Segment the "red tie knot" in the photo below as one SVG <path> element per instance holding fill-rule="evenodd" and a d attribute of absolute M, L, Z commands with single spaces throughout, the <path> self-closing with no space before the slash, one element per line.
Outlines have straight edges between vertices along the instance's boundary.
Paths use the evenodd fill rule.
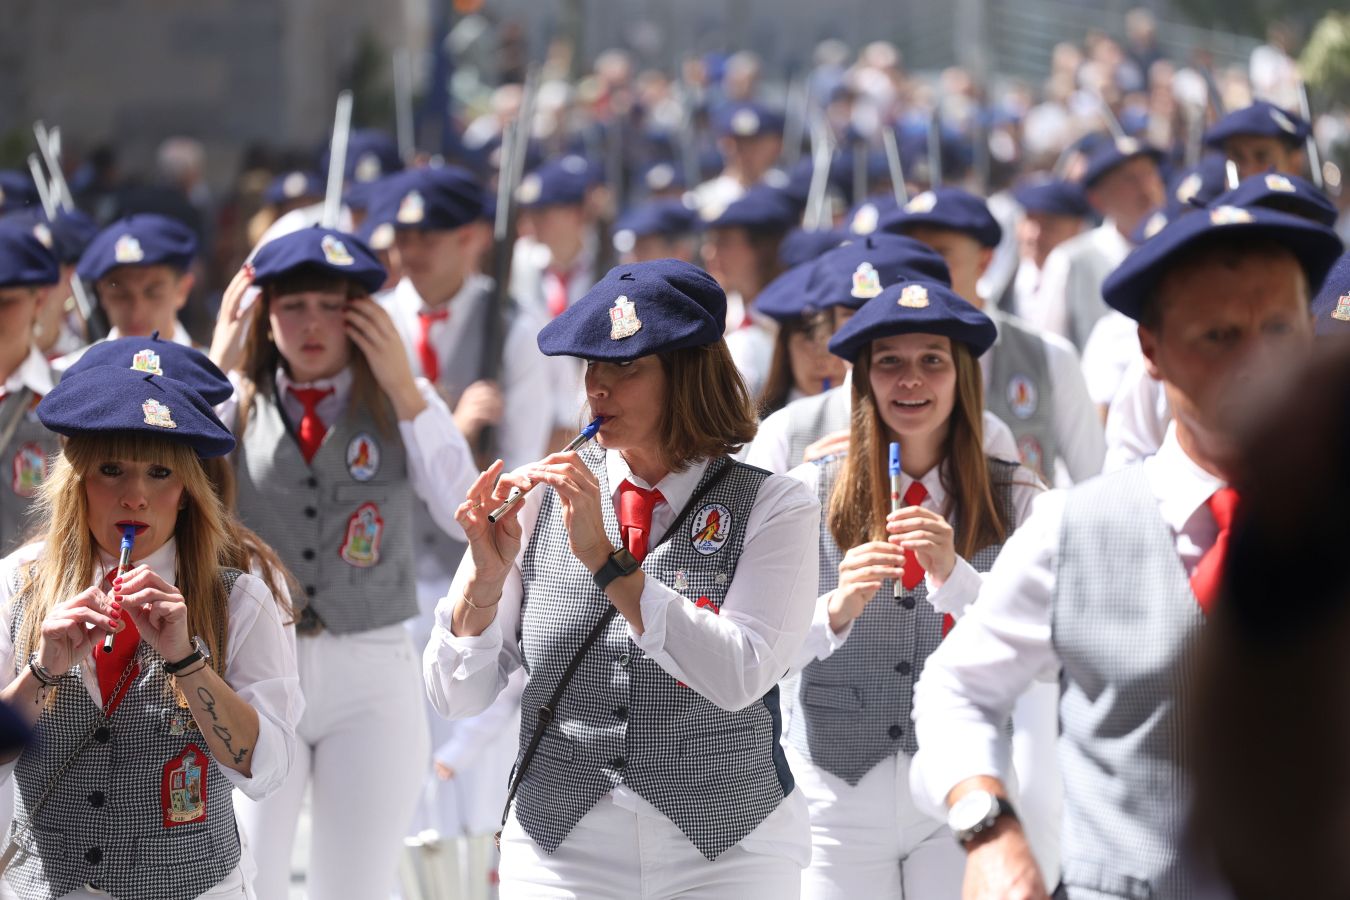
<path fill-rule="evenodd" d="M 620 494 L 618 515 L 621 533 L 625 545 L 631 554 L 640 561 L 645 557 L 647 551 L 653 510 L 656 504 L 664 499 L 658 489 L 643 489 L 625 480 L 619 487 Z"/>
<path fill-rule="evenodd" d="M 918 506 L 928 497 L 928 493 L 922 482 L 915 479 L 907 489 L 903 497 L 903 502 L 905 506 Z"/>
<path fill-rule="evenodd" d="M 1220 532 L 1226 532 L 1230 529 L 1239 500 L 1238 492 L 1234 488 L 1226 487 L 1217 490 L 1207 501 L 1207 505 L 1215 519 Z"/>
<path fill-rule="evenodd" d="M 447 306 L 436 309 L 425 309 L 419 310 L 417 314 L 422 321 L 428 325 L 435 322 L 445 321 L 449 319 L 450 315 L 450 310 Z"/>
<path fill-rule="evenodd" d="M 302 404 L 307 414 L 313 413 L 322 400 L 334 393 L 334 388 L 305 388 L 289 387 L 289 391 L 293 397 Z"/>

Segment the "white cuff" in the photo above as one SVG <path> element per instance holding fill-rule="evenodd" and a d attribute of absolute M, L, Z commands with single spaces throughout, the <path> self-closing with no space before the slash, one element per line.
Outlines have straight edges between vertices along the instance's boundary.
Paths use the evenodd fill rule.
<path fill-rule="evenodd" d="M 977 598 L 983 582 L 983 576 L 964 558 L 957 556 L 953 569 L 941 587 L 935 587 L 929 575 L 925 574 L 928 602 L 939 612 L 951 615 L 955 618 L 960 618 Z"/>

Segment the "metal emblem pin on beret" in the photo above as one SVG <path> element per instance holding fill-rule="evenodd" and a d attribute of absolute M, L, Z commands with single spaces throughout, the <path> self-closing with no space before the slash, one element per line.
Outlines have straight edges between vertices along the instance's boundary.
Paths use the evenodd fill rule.
<path fill-rule="evenodd" d="M 730 123 L 731 131 L 738 136 L 751 136 L 758 132 L 760 125 L 759 116 L 751 109 L 746 108 L 737 111 L 732 117 Z"/>
<path fill-rule="evenodd" d="M 563 158 L 560 162 L 561 167 L 567 172 L 574 175 L 578 175 L 582 174 L 586 171 L 587 165 L 585 158 L 578 155 L 570 155 Z"/>
<path fill-rule="evenodd" d="M 871 203 L 865 203 L 856 211 L 850 224 L 850 231 L 857 235 L 866 235 L 874 233 L 881 217 L 878 207 Z"/>
<path fill-rule="evenodd" d="M 115 244 L 114 255 L 116 262 L 127 264 L 136 263 L 144 260 L 144 252 L 138 239 L 134 236 L 128 234 L 119 238 Z"/>
<path fill-rule="evenodd" d="M 1280 129 L 1290 134 L 1296 134 L 1298 129 L 1290 118 L 1278 109 L 1272 108 L 1269 111 L 1271 118 Z"/>
<path fill-rule="evenodd" d="M 1273 191 L 1288 193 L 1296 193 L 1296 186 L 1285 176 L 1276 173 L 1266 174 L 1265 181 L 1266 188 Z"/>
<path fill-rule="evenodd" d="M 1331 317 L 1338 320 L 1350 322 L 1350 293 L 1340 295 L 1335 310 L 1331 313 Z"/>
<path fill-rule="evenodd" d="M 517 189 L 517 200 L 523 204 L 532 204 L 538 200 L 542 192 L 542 179 L 536 174 L 532 173 L 523 178 Z"/>
<path fill-rule="evenodd" d="M 852 288 L 850 294 L 853 298 L 864 299 L 870 299 L 879 295 L 882 291 L 879 274 L 873 265 L 869 262 L 863 261 L 852 274 Z"/>
<path fill-rule="evenodd" d="M 332 235 L 325 235 L 321 241 L 321 249 L 327 262 L 336 266 L 349 266 L 354 263 L 354 259 L 343 242 Z"/>
<path fill-rule="evenodd" d="M 1178 186 L 1175 192 L 1176 199 L 1182 203 L 1189 203 L 1198 193 L 1203 185 L 1203 179 L 1200 173 L 1197 172 L 1187 175 Z"/>
<path fill-rule="evenodd" d="M 904 212 L 912 214 L 921 214 L 930 212 L 936 207 L 937 197 L 932 191 L 926 191 L 917 195 L 904 205 Z"/>
<path fill-rule="evenodd" d="M 170 409 L 152 398 L 146 400 L 142 405 L 145 424 L 170 429 L 177 429 L 177 424 L 172 418 Z"/>
<path fill-rule="evenodd" d="M 354 180 L 361 182 L 371 182 L 380 178 L 383 173 L 382 167 L 378 155 L 373 152 L 366 152 L 360 158 L 353 169 Z"/>
<path fill-rule="evenodd" d="M 674 183 L 675 171 L 672 165 L 665 163 L 654 165 L 646 174 L 647 187 L 652 191 L 661 191 L 667 189 Z"/>
<path fill-rule="evenodd" d="M 39 222 L 33 226 L 32 231 L 33 236 L 45 247 L 49 250 L 53 248 L 53 237 L 50 228 L 44 223 Z"/>
<path fill-rule="evenodd" d="M 1214 208 L 1210 213 L 1210 220 L 1212 224 L 1217 226 L 1239 224 L 1246 224 L 1254 221 L 1253 215 L 1247 210 L 1237 207 L 1225 205 Z"/>
<path fill-rule="evenodd" d="M 131 369 L 154 375 L 163 375 L 160 357 L 154 350 L 146 349 L 136 353 L 133 357 Z"/>
<path fill-rule="evenodd" d="M 405 224 L 415 224 L 421 222 L 425 216 L 425 202 L 421 193 L 415 189 L 407 193 L 401 200 L 396 216 L 397 222 Z"/>
<path fill-rule="evenodd" d="M 1160 211 L 1154 213 L 1149 219 L 1145 226 L 1143 233 L 1145 239 L 1151 238 L 1161 231 L 1168 223 L 1168 219 L 1165 213 Z"/>
<path fill-rule="evenodd" d="M 1133 138 L 1127 137 L 1120 137 L 1115 142 L 1115 146 L 1118 153 L 1122 155 L 1131 155 L 1137 153 L 1141 148 L 1139 141 Z"/>
<path fill-rule="evenodd" d="M 897 305 L 904 307 L 917 309 L 929 306 L 929 299 L 927 290 L 923 285 L 912 284 L 905 287 L 901 292 Z"/>
<path fill-rule="evenodd" d="M 302 196 L 307 186 L 307 179 L 304 172 L 292 172 L 286 176 L 282 184 L 282 192 L 285 197 L 289 199 L 293 199 Z"/>
<path fill-rule="evenodd" d="M 611 332 L 610 336 L 612 340 L 619 340 L 633 336 L 641 329 L 642 323 L 637 316 L 633 302 L 625 295 L 621 295 L 616 298 L 614 305 L 610 310 L 611 326 Z"/>

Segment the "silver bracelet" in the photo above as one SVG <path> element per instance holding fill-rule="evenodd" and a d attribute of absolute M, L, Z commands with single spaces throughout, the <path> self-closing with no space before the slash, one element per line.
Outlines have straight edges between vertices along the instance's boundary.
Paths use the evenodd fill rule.
<path fill-rule="evenodd" d="M 45 667 L 40 664 L 37 660 L 37 655 L 35 651 L 30 655 L 29 666 L 30 670 L 37 679 L 43 686 L 48 688 L 56 686 L 60 680 L 60 676 L 55 676 Z"/>

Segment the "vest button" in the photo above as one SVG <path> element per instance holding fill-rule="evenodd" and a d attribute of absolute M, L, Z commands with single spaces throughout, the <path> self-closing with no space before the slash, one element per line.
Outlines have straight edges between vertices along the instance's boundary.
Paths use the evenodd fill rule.
<path fill-rule="evenodd" d="M 614 714 L 615 718 L 621 721 L 627 720 L 628 714 L 628 708 L 625 706 L 620 706 L 614 709 Z"/>
<path fill-rule="evenodd" d="M 84 855 L 85 860 L 91 864 L 97 864 L 101 862 L 103 855 L 100 848 L 95 847 L 88 849 Z"/>
<path fill-rule="evenodd" d="M 620 654 L 617 660 L 618 664 L 622 667 L 627 667 L 631 661 L 631 656 L 626 652 Z"/>
<path fill-rule="evenodd" d="M 900 603 L 903 608 L 907 610 L 911 610 L 915 608 L 916 604 L 915 598 L 908 595 L 906 595 L 901 598 Z"/>
<path fill-rule="evenodd" d="M 317 488 L 318 484 L 317 479 L 311 476 L 306 479 L 306 485 L 310 488 Z"/>
<path fill-rule="evenodd" d="M 94 735 L 95 740 L 99 743 L 107 743 L 110 739 L 111 735 L 109 727 L 101 726 L 95 730 Z"/>
<path fill-rule="evenodd" d="M 88 795 L 88 801 L 91 807 L 98 808 L 102 807 L 105 802 L 105 796 L 103 792 L 99 791 L 94 791 Z"/>
<path fill-rule="evenodd" d="M 621 756 L 611 760 L 610 766 L 615 769 L 623 769 L 626 765 L 626 759 Z"/>
<path fill-rule="evenodd" d="M 311 548 L 307 548 L 302 551 L 302 558 L 307 561 L 313 561 L 316 557 L 316 552 Z"/>
<path fill-rule="evenodd" d="M 316 590 L 315 586 L 311 585 L 306 585 L 304 589 L 306 596 L 311 598 L 316 595 Z"/>
<path fill-rule="evenodd" d="M 305 517 L 313 519 L 317 517 L 317 508 L 310 506 L 306 506 L 303 511 Z"/>
<path fill-rule="evenodd" d="M 911 664 L 907 661 L 901 661 L 894 666 L 894 671 L 902 675 L 909 675 L 912 670 Z"/>
<path fill-rule="evenodd" d="M 890 726 L 888 731 L 889 735 L 892 739 L 899 739 L 903 733 L 903 729 L 899 724 Z"/>

